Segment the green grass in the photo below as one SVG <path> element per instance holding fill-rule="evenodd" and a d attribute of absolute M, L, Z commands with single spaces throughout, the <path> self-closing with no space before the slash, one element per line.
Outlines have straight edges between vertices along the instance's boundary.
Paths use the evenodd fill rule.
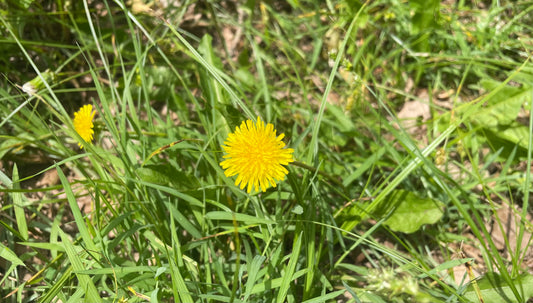
<path fill-rule="evenodd" d="M 0 89 L 0 302 L 482 302 L 525 302 L 533 296 L 530 194 L 533 108 L 532 2 L 402 1 L 288 1 L 247 2 L 187 1 L 166 7 L 154 0 L 144 12 L 124 1 L 28 1 L 0 1 L 2 83 Z M 264 193 L 245 193 L 222 170 L 223 143 L 242 121 L 259 117 L 273 124 L 295 154 L 286 179 Z M 96 109 L 94 142 L 82 149 L 72 123 L 73 113 L 86 103 Z M 404 107 L 409 101 L 426 112 L 407 125 Z M 32 96 L 21 89 L 29 82 L 38 90 Z M 503 209 L 511 209 L 509 218 L 495 215 Z M 502 237 L 495 232 L 495 226 L 511 233 Z"/>

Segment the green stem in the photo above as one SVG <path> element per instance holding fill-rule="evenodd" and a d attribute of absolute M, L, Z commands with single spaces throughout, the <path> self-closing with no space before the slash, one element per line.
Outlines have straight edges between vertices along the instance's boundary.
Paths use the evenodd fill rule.
<path fill-rule="evenodd" d="M 314 173 L 317 173 L 321 175 L 330 181 L 340 186 L 344 190 L 345 188 L 341 181 L 335 177 L 329 174 L 319 170 L 318 169 L 314 167 L 298 161 L 295 161 L 290 163 L 291 164 L 308 170 Z"/>

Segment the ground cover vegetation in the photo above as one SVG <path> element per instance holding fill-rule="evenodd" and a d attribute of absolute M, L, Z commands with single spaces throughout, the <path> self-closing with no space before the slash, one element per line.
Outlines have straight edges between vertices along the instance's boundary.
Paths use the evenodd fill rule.
<path fill-rule="evenodd" d="M 533 295 L 532 213 L 530 204 L 533 103 L 533 1 L 357 1 L 193 1 L 122 1 L 0 0 L 0 204 L 0 302 L 527 302 Z"/>

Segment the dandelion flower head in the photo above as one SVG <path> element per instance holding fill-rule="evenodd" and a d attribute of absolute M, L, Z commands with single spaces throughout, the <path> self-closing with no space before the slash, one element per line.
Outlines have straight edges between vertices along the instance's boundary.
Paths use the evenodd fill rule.
<path fill-rule="evenodd" d="M 93 139 L 94 130 L 93 132 L 93 119 L 95 114 L 92 110 L 92 105 L 88 104 L 80 108 L 79 111 L 74 113 L 74 117 L 73 121 L 74 127 L 76 131 L 82 139 L 86 142 L 91 142 Z M 83 149 L 83 144 L 80 142 L 78 142 L 79 147 Z"/>
<path fill-rule="evenodd" d="M 223 157 L 225 160 L 220 163 L 227 177 L 238 175 L 234 185 L 240 185 L 240 190 L 247 186 L 247 191 L 249 194 L 254 187 L 257 192 L 260 188 L 264 193 L 269 186 L 276 187 L 276 181 L 282 181 L 288 173 L 287 169 L 282 165 L 287 165 L 294 161 L 292 154 L 294 150 L 290 148 L 285 148 L 285 143 L 281 140 L 285 137 L 283 133 L 277 136 L 273 125 L 269 123 L 265 126 L 265 123 L 258 117 L 256 124 L 251 120 L 244 121 L 240 126 L 236 127 L 235 132 L 229 134 L 227 139 L 222 146 L 226 153 Z"/>

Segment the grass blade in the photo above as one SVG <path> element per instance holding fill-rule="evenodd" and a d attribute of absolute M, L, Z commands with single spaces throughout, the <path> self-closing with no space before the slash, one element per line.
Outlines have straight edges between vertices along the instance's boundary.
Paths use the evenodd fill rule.
<path fill-rule="evenodd" d="M 85 295 L 85 302 L 100 302 L 101 299 L 95 286 L 91 278 L 87 275 L 80 273 L 78 273 L 86 269 L 86 264 L 90 263 L 87 259 L 82 260 L 81 254 L 84 254 L 82 249 L 77 250 L 66 234 L 62 231 L 59 232 L 63 245 L 76 276 L 78 280 L 78 287 L 84 291 Z"/>
<path fill-rule="evenodd" d="M 13 192 L 11 194 L 13 201 L 16 220 L 18 228 L 18 232 L 19 232 L 24 241 L 28 240 L 28 230 L 23 201 L 23 196 L 21 192 Z M 13 189 L 20 189 L 19 177 L 18 172 L 17 166 L 18 165 L 14 164 L 13 169 Z"/>
<path fill-rule="evenodd" d="M 94 243 L 86 225 L 82 214 L 76 201 L 76 198 L 68 181 L 66 177 L 60 167 L 56 165 L 56 169 L 58 173 L 59 178 L 62 184 L 70 207 L 75 221 L 80 234 L 82 239 L 85 244 L 87 249 L 94 252 L 98 252 L 100 251 Z"/>
<path fill-rule="evenodd" d="M 300 252 L 302 244 L 303 232 L 300 232 L 295 238 L 293 244 L 292 252 L 290 258 L 289 263 L 286 268 L 285 268 L 280 287 L 277 297 L 276 302 L 280 303 L 285 302 L 289 289 L 291 284 L 294 279 L 294 275 L 297 264 L 300 256 Z"/>

